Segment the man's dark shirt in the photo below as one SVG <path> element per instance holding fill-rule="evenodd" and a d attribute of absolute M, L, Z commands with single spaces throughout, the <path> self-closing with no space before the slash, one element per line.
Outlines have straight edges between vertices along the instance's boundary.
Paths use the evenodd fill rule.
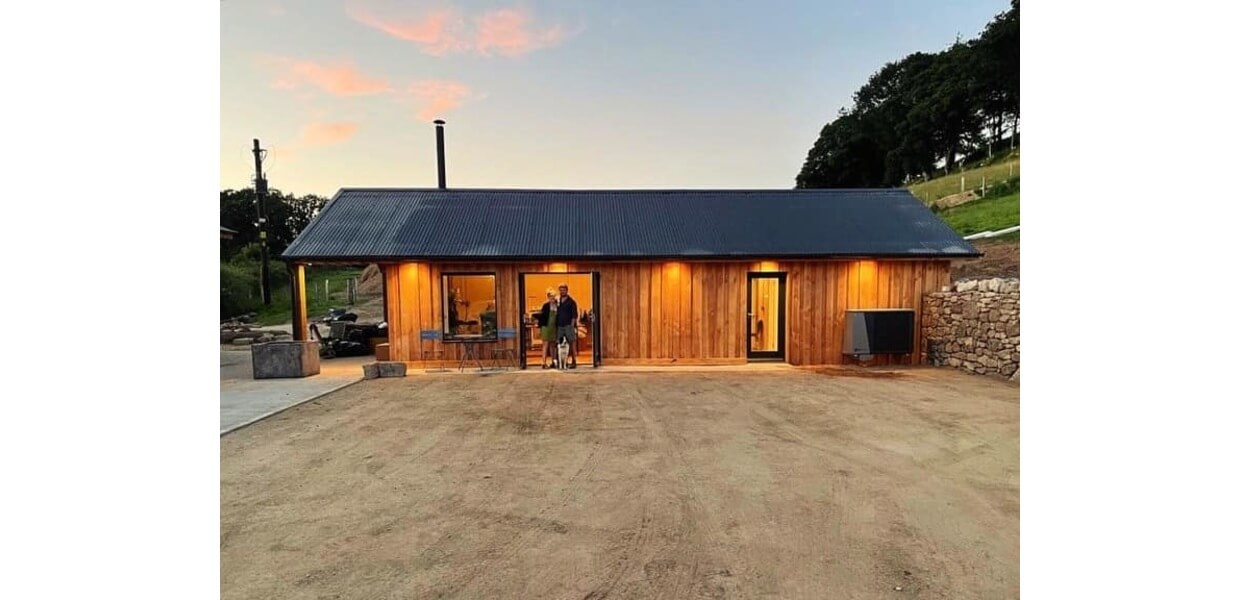
<path fill-rule="evenodd" d="M 575 324 L 578 316 L 578 312 L 576 303 L 571 296 L 566 296 L 560 300 L 557 310 L 557 319 L 556 323 L 558 327 L 561 327 Z"/>

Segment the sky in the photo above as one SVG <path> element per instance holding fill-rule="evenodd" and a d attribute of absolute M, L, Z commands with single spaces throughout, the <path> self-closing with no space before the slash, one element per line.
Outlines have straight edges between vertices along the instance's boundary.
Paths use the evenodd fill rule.
<path fill-rule="evenodd" d="M 448 187 L 584 189 L 789 188 L 819 132 L 875 70 L 914 51 L 939 51 L 957 38 L 975 37 L 993 16 L 1008 9 L 1009 1 L 829 0 L 754 2 L 727 0 L 564 0 L 443 2 L 422 0 L 221 0 L 221 187 L 238 189 L 252 185 L 252 138 L 269 151 L 264 167 L 271 187 L 288 193 L 330 195 L 342 187 L 433 187 L 437 185 L 433 118 L 445 119 Z"/>

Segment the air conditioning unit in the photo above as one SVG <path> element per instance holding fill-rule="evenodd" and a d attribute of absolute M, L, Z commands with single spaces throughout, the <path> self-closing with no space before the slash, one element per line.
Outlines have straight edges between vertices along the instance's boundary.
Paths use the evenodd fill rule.
<path fill-rule="evenodd" d="M 846 326 L 843 347 L 843 354 L 860 356 L 883 354 L 911 354 L 914 350 L 915 311 L 910 309 L 855 309 L 846 311 Z"/>

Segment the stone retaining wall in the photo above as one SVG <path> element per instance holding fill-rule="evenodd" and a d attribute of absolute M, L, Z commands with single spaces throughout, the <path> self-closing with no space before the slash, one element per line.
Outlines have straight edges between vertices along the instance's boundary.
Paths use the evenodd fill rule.
<path fill-rule="evenodd" d="M 955 367 L 975 374 L 991 374 L 1018 380 L 1020 357 L 1019 279 L 994 279 L 962 281 L 956 283 L 953 291 L 930 293 L 924 299 L 923 316 L 924 360 L 927 364 Z"/>

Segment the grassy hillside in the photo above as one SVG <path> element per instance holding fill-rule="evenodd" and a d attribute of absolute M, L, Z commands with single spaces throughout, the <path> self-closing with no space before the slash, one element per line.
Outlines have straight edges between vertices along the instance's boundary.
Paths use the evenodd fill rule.
<path fill-rule="evenodd" d="M 313 266 L 307 269 L 305 276 L 307 291 L 307 312 L 310 320 L 316 320 L 326 315 L 331 308 L 351 308 L 347 303 L 348 280 L 358 277 L 362 271 L 358 268 L 324 267 Z M 286 286 L 272 289 L 272 305 L 262 306 L 256 310 L 258 322 L 263 325 L 274 325 L 291 322 L 290 289 Z M 328 279 L 330 296 L 326 297 L 326 283 Z M 280 263 L 270 268 L 285 268 Z"/>
<path fill-rule="evenodd" d="M 964 236 L 985 231 L 999 230 L 1020 224 L 1020 192 L 1005 196 L 980 200 L 939 212 L 941 218 L 960 234 Z"/>
<path fill-rule="evenodd" d="M 961 177 L 964 179 L 965 190 L 980 189 L 982 177 L 985 179 L 987 186 L 1012 179 L 1020 176 L 1020 161 L 1019 148 L 1012 155 L 1002 155 L 996 160 L 981 166 L 907 187 L 916 197 L 928 204 L 946 196 L 960 192 Z"/>

